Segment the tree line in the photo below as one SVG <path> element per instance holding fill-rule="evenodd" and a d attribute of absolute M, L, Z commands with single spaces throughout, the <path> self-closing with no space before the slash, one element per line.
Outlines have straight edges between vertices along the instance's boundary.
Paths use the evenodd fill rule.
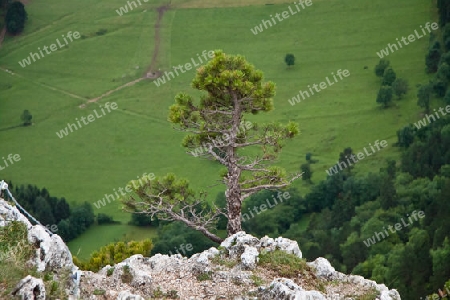
<path fill-rule="evenodd" d="M 96 217 L 91 204 L 87 202 L 77 205 L 70 206 L 64 197 L 52 197 L 46 188 L 39 189 L 37 186 L 29 184 L 27 185 L 15 185 L 9 182 L 11 192 L 20 205 L 34 217 L 44 226 L 49 225 L 57 225 L 57 234 L 66 242 L 74 239 L 87 230 L 95 221 Z M 100 213 L 97 217 L 98 224 L 113 223 L 117 223 L 111 217 Z"/>

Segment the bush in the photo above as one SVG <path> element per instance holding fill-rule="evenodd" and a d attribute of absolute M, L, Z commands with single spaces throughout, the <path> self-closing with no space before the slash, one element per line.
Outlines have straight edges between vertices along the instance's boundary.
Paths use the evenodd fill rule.
<path fill-rule="evenodd" d="M 389 60 L 382 58 L 384 59 L 380 59 L 379 63 L 375 66 L 375 73 L 377 77 L 382 77 L 384 74 L 385 70 L 389 65 L 390 64 Z"/>
<path fill-rule="evenodd" d="M 114 224 L 121 223 L 118 221 L 114 221 L 112 217 L 102 213 L 99 213 L 97 216 L 97 221 L 99 225 L 106 224 Z"/>
<path fill-rule="evenodd" d="M 124 242 L 111 243 L 103 247 L 98 251 L 93 252 L 88 262 L 83 262 L 79 260 L 76 256 L 73 257 L 73 261 L 75 265 L 82 269 L 96 272 L 107 265 L 113 265 L 120 262 L 129 257 L 136 254 L 141 254 L 144 256 L 149 256 L 151 251 L 153 247 L 151 240 L 147 239 L 139 242 L 135 241 L 131 241 L 125 244 Z"/>

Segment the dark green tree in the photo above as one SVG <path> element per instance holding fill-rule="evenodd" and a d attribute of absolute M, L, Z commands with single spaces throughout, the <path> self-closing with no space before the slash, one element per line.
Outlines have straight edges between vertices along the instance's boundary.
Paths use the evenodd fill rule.
<path fill-rule="evenodd" d="M 198 231 L 192 229 L 180 222 L 175 222 L 162 226 L 158 230 L 158 237 L 153 240 L 154 246 L 151 255 L 155 255 L 156 253 L 167 254 L 176 254 L 180 253 L 181 255 L 189 257 L 195 253 L 199 253 L 211 247 L 216 246 L 213 242 L 204 236 Z M 181 246 L 183 243 L 185 247 L 188 243 L 192 245 L 192 250 L 182 247 L 186 250 L 181 250 Z"/>
<path fill-rule="evenodd" d="M 417 105 L 425 109 L 425 113 L 429 113 L 430 102 L 431 94 L 431 89 L 429 84 L 425 85 L 423 85 L 419 87 L 417 95 L 418 101 L 417 100 Z"/>
<path fill-rule="evenodd" d="M 32 116 L 28 110 L 24 110 L 21 116 L 21 120 L 22 120 L 24 126 L 28 126 L 32 124 L 31 119 L 32 121 Z"/>
<path fill-rule="evenodd" d="M 11 2 L 11 0 L 0 0 L 0 8 L 2 9 L 6 9 L 7 7 Z"/>
<path fill-rule="evenodd" d="M 402 129 L 397 131 L 398 145 L 398 146 L 407 148 L 414 140 L 414 136 L 415 132 L 414 128 L 410 125 L 403 127 Z"/>
<path fill-rule="evenodd" d="M 159 224 L 157 217 L 154 217 L 152 221 L 152 217 L 142 213 L 132 213 L 131 215 L 131 219 L 128 224 L 130 225 L 139 226 L 158 226 Z"/>
<path fill-rule="evenodd" d="M 377 77 L 383 77 L 384 73 L 386 69 L 390 64 L 389 60 L 382 58 L 384 59 L 380 59 L 379 63 L 375 66 L 375 73 Z"/>
<path fill-rule="evenodd" d="M 394 93 L 397 97 L 399 99 L 408 92 L 409 87 L 408 84 L 407 80 L 401 78 L 397 78 L 392 84 L 393 91 Z"/>
<path fill-rule="evenodd" d="M 25 10 L 24 6 L 21 2 L 17 1 L 16 1 L 9 4 L 7 10 L 5 17 L 6 28 L 9 33 L 13 35 L 15 35 L 23 31 L 25 22 L 27 19 L 27 14 Z"/>
<path fill-rule="evenodd" d="M 445 93 L 444 100 L 445 104 L 450 105 L 450 89 L 448 91 L 447 89 L 446 95 Z"/>
<path fill-rule="evenodd" d="M 34 205 L 34 210 L 36 219 L 40 221 L 44 226 L 47 225 L 51 225 L 55 224 L 55 219 L 53 215 L 52 210 L 49 204 L 46 200 L 46 199 L 40 196 L 36 198 Z"/>
<path fill-rule="evenodd" d="M 55 220 L 57 223 L 61 220 L 66 219 L 70 216 L 70 207 L 68 203 L 66 202 L 65 198 L 62 198 L 58 200 L 54 209 Z"/>
<path fill-rule="evenodd" d="M 437 77 L 447 84 L 449 82 L 450 78 L 450 65 L 445 62 L 444 62 L 440 64 L 437 73 Z"/>
<path fill-rule="evenodd" d="M 311 183 L 312 181 L 311 182 L 312 173 L 311 168 L 309 163 L 305 163 L 300 166 L 300 169 L 303 174 L 302 175 L 302 180 Z"/>
<path fill-rule="evenodd" d="M 293 66 L 295 63 L 295 56 L 292 54 L 286 54 L 285 58 L 285 62 L 288 66 L 289 67 Z"/>
<path fill-rule="evenodd" d="M 429 73 L 434 73 L 437 71 L 439 63 L 441 56 L 440 43 L 436 40 L 430 47 L 428 52 L 426 56 L 426 71 Z"/>
<path fill-rule="evenodd" d="M 392 100 L 393 94 L 393 90 L 391 86 L 381 86 L 381 87 L 378 93 L 376 101 L 378 103 L 383 104 L 383 107 L 386 108 L 388 107 Z"/>
<path fill-rule="evenodd" d="M 392 68 L 391 67 L 387 67 L 383 75 L 382 86 L 391 86 L 396 79 L 396 74 Z"/>
<path fill-rule="evenodd" d="M 439 22 L 441 26 L 442 27 L 446 26 L 446 24 L 450 19 L 450 0 L 438 0 L 437 3 L 438 10 L 439 14 Z M 444 33 L 444 37 L 446 36 Z"/>
<path fill-rule="evenodd" d="M 57 234 L 66 242 L 70 241 L 71 240 L 76 237 L 70 227 L 70 224 L 68 220 L 62 220 L 57 224 L 58 230 Z"/>

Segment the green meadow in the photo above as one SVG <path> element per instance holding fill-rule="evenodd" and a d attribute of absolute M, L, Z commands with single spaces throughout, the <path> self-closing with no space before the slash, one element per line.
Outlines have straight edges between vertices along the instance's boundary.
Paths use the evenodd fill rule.
<path fill-rule="evenodd" d="M 171 172 L 189 179 L 194 188 L 208 190 L 211 202 L 224 187 L 216 184 L 220 167 L 215 163 L 189 156 L 180 144 L 184 134 L 173 129 L 167 119 L 168 109 L 178 91 L 201 95 L 189 87 L 195 71 L 191 70 L 158 87 L 148 78 L 80 108 L 87 101 L 143 76 L 151 63 L 155 44 L 156 8 L 165 4 L 163 0 L 151 1 L 121 16 L 114 11 L 127 3 L 122 0 L 113 0 L 106 2 L 45 0 L 45 4 L 33 0 L 25 7 L 30 17 L 23 33 L 16 37 L 6 37 L 0 52 L 0 156 L 18 153 L 21 161 L 0 172 L 0 178 L 47 188 L 53 196 L 64 197 L 71 203 L 95 202 L 145 173 L 153 173 L 158 176 Z M 255 122 L 298 122 L 302 134 L 286 144 L 278 163 L 290 172 L 298 172 L 308 151 L 319 161 L 313 167 L 313 183 L 325 179 L 325 171 L 334 164 L 344 148 L 350 146 L 356 153 L 376 140 L 388 140 L 388 147 L 358 163 L 354 169 L 358 172 L 377 171 L 385 159 L 398 157 L 398 150 L 393 147 L 397 130 L 421 117 L 420 108 L 416 104 L 416 85 L 429 81 L 424 69 L 424 58 L 428 45 L 427 36 L 387 56 L 397 75 L 409 81 L 410 92 L 388 109 L 381 109 L 375 102 L 380 83 L 373 70 L 379 59 L 376 53 L 397 38 L 411 34 L 422 25 L 436 19 L 431 2 L 419 0 L 410 0 L 406 6 L 403 0 L 345 0 L 313 1 L 313 5 L 256 35 L 249 31 L 271 15 L 286 10 L 291 2 L 273 1 L 274 5 L 267 5 L 262 1 L 250 1 L 246 7 L 234 0 L 209 2 L 176 0 L 162 18 L 159 50 L 155 66 L 164 72 L 176 65 L 188 63 L 204 50 L 222 49 L 228 54 L 241 54 L 265 74 L 265 79 L 276 82 L 275 111 L 248 118 Z M 137 239 L 156 236 L 156 229 L 140 229 L 127 225 L 130 215 L 120 210 L 120 204 L 117 200 L 96 211 L 111 215 L 123 224 L 111 226 L 94 226 L 68 245 L 74 253 L 85 259 L 94 250 L 112 241 L 122 239 Z M 17 63 L 40 47 L 49 46 L 69 31 L 79 31 L 81 38 L 23 68 Z M 309 85 L 318 84 L 338 69 L 349 70 L 350 76 L 293 106 L 287 101 Z M 56 134 L 77 118 L 86 117 L 107 102 L 116 102 L 119 108 L 60 139 Z M 33 116 L 33 127 L 19 127 L 21 112 L 27 108 Z M 296 56 L 295 66 L 288 69 L 283 61 L 287 52 Z M 306 194 L 310 186 L 298 180 L 294 185 Z"/>

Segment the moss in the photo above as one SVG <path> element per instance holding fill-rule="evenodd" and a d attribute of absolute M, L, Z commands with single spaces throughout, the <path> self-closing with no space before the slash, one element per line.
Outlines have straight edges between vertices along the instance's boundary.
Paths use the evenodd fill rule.
<path fill-rule="evenodd" d="M 270 270 L 274 271 L 282 277 L 291 278 L 295 278 L 299 273 L 303 273 L 309 269 L 306 263 L 306 260 L 300 258 L 293 254 L 290 254 L 280 250 L 276 250 L 271 252 L 264 252 L 260 253 L 259 258 L 259 265 Z"/>

